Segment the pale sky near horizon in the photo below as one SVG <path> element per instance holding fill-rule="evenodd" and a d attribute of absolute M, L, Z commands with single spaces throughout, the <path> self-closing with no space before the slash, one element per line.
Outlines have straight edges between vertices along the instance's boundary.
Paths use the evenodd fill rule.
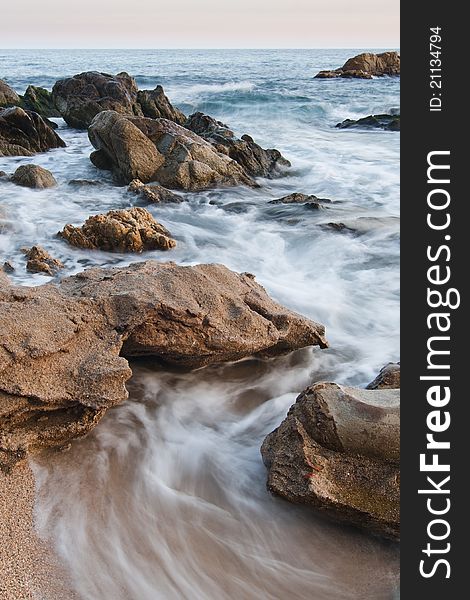
<path fill-rule="evenodd" d="M 71 2 L 64 0 L 16 0 L 1 7 L 3 25 L 0 37 L 0 48 L 329 48 L 399 48 L 399 0 L 75 0 Z"/>

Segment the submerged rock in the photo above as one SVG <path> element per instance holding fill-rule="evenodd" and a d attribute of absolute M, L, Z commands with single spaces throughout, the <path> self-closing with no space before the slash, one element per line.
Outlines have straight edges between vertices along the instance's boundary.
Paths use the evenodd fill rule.
<path fill-rule="evenodd" d="M 113 110 L 121 114 L 141 116 L 143 114 L 137 99 L 138 90 L 135 80 L 125 72 L 117 74 L 116 76 L 92 71 L 79 74 L 56 82 L 52 91 L 52 97 L 55 105 L 64 119 L 70 126 L 81 129 L 86 129 L 91 123 L 96 114 L 102 111 Z"/>
<path fill-rule="evenodd" d="M 184 125 L 186 121 L 186 116 L 178 109 L 173 106 L 165 94 L 162 86 L 158 85 L 154 90 L 144 90 L 138 92 L 138 100 L 144 117 L 156 119 L 159 118 L 164 118 L 174 122 L 180 125 Z"/>
<path fill-rule="evenodd" d="M 400 363 L 389 363 L 383 367 L 378 375 L 372 382 L 368 384 L 366 389 L 400 389 Z"/>
<path fill-rule="evenodd" d="M 39 152 L 44 152 L 51 149 L 65 147 L 65 143 L 41 116 L 32 111 L 26 111 L 18 107 L 0 109 L 0 156 L 31 156 Z"/>
<path fill-rule="evenodd" d="M 197 191 L 219 186 L 226 186 L 242 184 L 255 185 L 239 164 L 227 156 L 216 151 L 213 146 L 194 133 L 166 119 L 133 118 L 125 117 L 113 111 L 105 111 L 96 116 L 89 129 L 89 139 L 97 151 L 90 157 L 95 166 L 112 170 L 120 180 L 129 183 L 134 179 L 138 179 L 144 183 L 155 181 L 168 188 Z"/>
<path fill-rule="evenodd" d="M 315 78 L 333 78 L 337 77 L 350 78 L 363 78 L 370 79 L 374 76 L 395 76 L 400 75 L 400 56 L 398 52 L 393 51 L 378 54 L 368 53 L 363 53 L 347 60 L 342 67 L 335 70 L 320 71 Z"/>
<path fill-rule="evenodd" d="M 69 224 L 58 234 L 70 244 L 77 247 L 86 249 L 123 252 L 142 252 L 148 250 L 168 250 L 176 246 L 176 242 L 170 236 L 168 230 L 155 220 L 151 214 L 144 208 L 136 207 L 124 210 L 114 210 L 107 213 L 93 216 L 87 219 L 82 227 L 76 227 Z"/>
<path fill-rule="evenodd" d="M 292 194 L 285 196 L 281 198 L 269 201 L 269 204 L 314 204 L 320 207 L 324 203 L 331 203 L 331 199 L 321 198 L 314 195 L 309 195 L 301 193 L 292 193 Z"/>
<path fill-rule="evenodd" d="M 279 175 L 281 170 L 291 166 L 290 162 L 282 156 L 277 149 L 264 149 L 260 146 L 247 134 L 238 139 L 232 130 L 222 123 L 203 113 L 197 112 L 190 116 L 184 126 L 194 132 L 210 143 L 220 152 L 227 155 L 241 165 L 248 174 L 253 177 L 272 177 Z"/>
<path fill-rule="evenodd" d="M 337 128 L 361 128 L 365 129 L 376 128 L 394 131 L 400 131 L 400 115 L 378 114 L 380 115 L 371 115 L 357 120 L 347 119 L 336 125 Z"/>
<path fill-rule="evenodd" d="M 11 106 L 17 106 L 20 102 L 20 98 L 18 94 L 4 81 L 0 79 L 0 107 Z"/>
<path fill-rule="evenodd" d="M 51 92 L 41 87 L 29 85 L 25 93 L 21 98 L 21 105 L 24 109 L 31 110 L 46 118 L 55 117 L 61 117 L 60 113 L 56 107 Z"/>
<path fill-rule="evenodd" d="M 26 270 L 32 273 L 43 273 L 47 275 L 53 276 L 60 270 L 64 268 L 64 264 L 59 260 L 52 257 L 45 249 L 40 246 L 34 246 L 29 249 L 24 250 L 27 259 Z"/>
<path fill-rule="evenodd" d="M 141 197 L 150 203 L 179 203 L 183 202 L 182 196 L 174 193 L 167 189 L 157 184 L 144 184 L 139 180 L 135 178 L 128 187 L 128 191 Z"/>
<path fill-rule="evenodd" d="M 236 360 L 258 353 L 274 355 L 311 345 L 327 346 L 323 327 L 275 303 L 251 275 L 234 273 L 222 265 L 202 265 L 182 267 L 175 264 L 150 261 L 116 269 L 92 269 L 59 282 L 32 288 L 11 286 L 7 277 L 0 272 L 0 329 L 2 333 L 2 345 L 0 349 L 0 468 L 8 470 L 21 460 L 45 447 L 63 447 L 75 438 L 84 435 L 96 425 L 108 408 L 128 398 L 125 383 L 132 374 L 124 357 L 151 355 L 166 363 L 194 367 L 230 360 Z"/>
<path fill-rule="evenodd" d="M 400 391 L 391 389 L 361 390 L 332 383 L 317 383 L 300 394 L 282 424 L 265 439 L 261 451 L 268 473 L 268 490 L 294 503 L 305 504 L 335 520 L 358 526 L 380 535 L 394 539 L 399 538 L 400 508 L 399 434 Z"/>
<path fill-rule="evenodd" d="M 11 182 L 19 186 L 40 189 L 55 187 L 58 183 L 50 171 L 40 166 L 32 164 L 27 164 L 19 167 L 14 173 L 11 178 Z"/>

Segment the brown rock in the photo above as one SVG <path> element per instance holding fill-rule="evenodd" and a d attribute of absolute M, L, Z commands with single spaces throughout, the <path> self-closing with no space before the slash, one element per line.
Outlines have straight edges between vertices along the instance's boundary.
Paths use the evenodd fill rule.
<path fill-rule="evenodd" d="M 131 209 L 110 211 L 108 213 L 89 217 L 82 227 L 75 227 L 69 224 L 58 234 L 70 244 L 80 248 L 124 252 L 142 252 L 146 250 L 168 250 L 176 246 L 176 242 L 170 237 L 170 233 L 162 225 L 158 223 L 146 209 L 137 207 Z"/>
<path fill-rule="evenodd" d="M 44 273 L 51 276 L 55 275 L 60 270 L 64 268 L 64 266 L 62 262 L 54 258 L 45 250 L 40 246 L 34 246 L 29 249 L 25 249 L 24 251 L 27 261 L 26 270 L 32 273 Z"/>
<path fill-rule="evenodd" d="M 40 152 L 44 152 L 50 149 L 65 147 L 65 143 L 47 123 L 43 118 L 33 111 L 26 111 L 18 107 L 0 109 L 0 156 L 31 156 L 36 153 Z"/>
<path fill-rule="evenodd" d="M 157 184 L 144 184 L 137 179 L 132 181 L 128 187 L 128 191 L 142 197 L 146 201 L 150 203 L 179 203 L 183 202 L 182 196 L 178 195 L 163 187 Z"/>
<path fill-rule="evenodd" d="M 320 207 L 322 203 L 331 203 L 331 199 L 321 198 L 314 195 L 309 195 L 301 193 L 292 193 L 292 194 L 285 196 L 281 198 L 270 201 L 269 204 L 310 204 L 312 203 Z"/>
<path fill-rule="evenodd" d="M 347 78 L 355 78 L 372 79 L 373 76 L 393 76 L 400 75 L 400 54 L 394 52 L 386 52 L 379 54 L 367 53 L 363 53 L 347 60 L 342 67 L 335 70 L 320 71 L 315 78 L 334 78 L 338 77 Z"/>
<path fill-rule="evenodd" d="M 216 151 L 213 146 L 194 133 L 166 119 L 128 118 L 108 110 L 96 116 L 89 129 L 90 140 L 99 153 L 91 156 L 92 162 L 98 167 L 112 169 L 119 179 L 128 183 L 134 179 L 138 179 L 144 183 L 155 181 L 168 188 L 197 191 L 219 186 L 226 186 L 242 184 L 255 185 L 253 181 L 238 164 L 227 156 Z"/>
<path fill-rule="evenodd" d="M 139 91 L 137 97 L 144 117 L 156 119 L 159 118 L 164 118 L 174 122 L 180 125 L 185 125 L 186 117 L 181 111 L 173 106 L 165 94 L 162 86 L 158 85 L 154 90 L 150 91 L 149 90 Z"/>
<path fill-rule="evenodd" d="M 372 382 L 368 384 L 366 389 L 400 389 L 400 363 L 389 363 L 383 367 L 378 375 Z"/>
<path fill-rule="evenodd" d="M 20 101 L 20 96 L 4 81 L 0 79 L 0 107 L 9 106 L 13 106 L 18 105 Z"/>
<path fill-rule="evenodd" d="M 52 90 L 52 97 L 55 105 L 64 119 L 70 126 L 81 129 L 86 129 L 91 123 L 93 119 L 99 112 L 112 110 L 122 114 L 141 116 L 142 112 L 137 100 L 137 86 L 134 79 L 124 72 L 114 76 L 108 74 L 96 72 L 85 72 L 69 78 L 57 81 Z"/>
<path fill-rule="evenodd" d="M 302 392 L 281 425 L 265 439 L 261 451 L 264 462 L 268 469 L 268 490 L 294 503 L 307 504 L 317 511 L 337 520 L 358 526 L 380 535 L 394 539 L 399 538 L 399 390 L 361 390 L 330 383 L 318 383 Z"/>
<path fill-rule="evenodd" d="M 50 188 L 56 186 L 57 182 L 52 174 L 46 169 L 37 165 L 31 164 L 19 166 L 11 178 L 11 182 L 19 186 L 40 189 Z"/>
<path fill-rule="evenodd" d="M 75 438 L 84 435 L 94 427 L 108 408 L 122 402 L 127 396 L 125 384 L 131 373 L 124 357 L 151 355 L 166 363 L 195 367 L 228 360 L 235 360 L 257 353 L 275 355 L 309 345 L 326 346 L 323 327 L 275 303 L 251 275 L 234 273 L 221 265 L 178 266 L 174 264 L 151 261 L 117 269 L 92 269 L 57 283 L 31 288 L 9 286 L 7 277 L 0 287 L 0 329 L 3 335 L 0 356 L 0 467 L 6 471 L 19 461 L 45 447 L 63 447 Z"/>

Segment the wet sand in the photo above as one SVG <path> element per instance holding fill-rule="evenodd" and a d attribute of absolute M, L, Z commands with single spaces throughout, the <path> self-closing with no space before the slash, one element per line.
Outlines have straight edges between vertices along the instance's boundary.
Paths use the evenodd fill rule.
<path fill-rule="evenodd" d="M 65 572 L 61 568 L 55 555 L 45 543 L 39 539 L 34 530 L 33 510 L 35 490 L 33 473 L 27 464 L 22 464 L 12 474 L 7 476 L 0 472 L 0 600 L 78 600 L 77 596 L 70 589 Z"/>

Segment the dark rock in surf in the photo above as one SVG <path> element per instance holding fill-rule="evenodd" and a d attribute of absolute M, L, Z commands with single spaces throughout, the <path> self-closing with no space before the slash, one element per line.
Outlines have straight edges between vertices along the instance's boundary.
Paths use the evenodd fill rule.
<path fill-rule="evenodd" d="M 159 118 L 164 118 L 174 122 L 180 125 L 184 125 L 186 121 L 186 116 L 178 109 L 173 106 L 165 94 L 162 86 L 158 85 L 154 90 L 147 90 L 139 91 L 137 97 L 144 117 L 156 119 Z"/>
<path fill-rule="evenodd" d="M 400 513 L 399 428 L 400 391 L 391 389 L 361 390 L 332 383 L 317 383 L 302 392 L 281 425 L 266 437 L 261 449 L 263 460 L 268 470 L 268 490 L 295 504 L 306 504 L 319 513 L 338 521 L 357 526 L 391 539 L 399 539 Z"/>
<path fill-rule="evenodd" d="M 260 146 L 247 134 L 238 139 L 232 130 L 222 123 L 203 113 L 197 112 L 190 116 L 184 126 L 209 142 L 215 147 L 217 151 L 227 155 L 241 165 L 250 176 L 270 178 L 280 175 L 283 169 L 291 166 L 290 162 L 284 158 L 277 149 L 264 149 Z"/>
<path fill-rule="evenodd" d="M 331 203 L 331 199 L 321 198 L 314 195 L 309 195 L 301 193 L 292 193 L 292 194 L 285 196 L 281 198 L 269 201 L 269 204 L 313 204 L 316 208 L 320 208 L 322 204 Z"/>
<path fill-rule="evenodd" d="M 347 60 L 345 64 L 340 68 L 334 70 L 320 71 L 315 78 L 335 78 L 339 77 L 346 78 L 357 78 L 372 79 L 373 76 L 396 76 L 400 75 L 400 56 L 398 52 L 392 51 L 378 54 L 368 53 L 363 53 Z"/>
<path fill-rule="evenodd" d="M 103 183 L 102 182 L 97 180 L 77 179 L 73 179 L 68 182 L 68 185 L 72 187 L 80 189 L 83 188 L 87 188 L 102 187 Z"/>
<path fill-rule="evenodd" d="M 389 363 L 383 367 L 378 375 L 372 382 L 368 384 L 366 389 L 400 389 L 400 363 Z"/>
<path fill-rule="evenodd" d="M 61 117 L 61 114 L 55 106 L 51 92 L 43 88 L 30 85 L 26 90 L 25 94 L 21 98 L 21 105 L 24 109 L 33 111 L 45 118 L 50 118 Z"/>
<path fill-rule="evenodd" d="M 44 152 L 51 149 L 65 147 L 65 143 L 41 116 L 32 111 L 26 111 L 18 107 L 0 109 L 0 156 L 33 156 L 35 153 Z"/>
<path fill-rule="evenodd" d="M 40 189 L 52 188 L 56 186 L 57 182 L 53 175 L 46 169 L 40 166 L 32 164 L 19 166 L 9 181 L 19 186 Z"/>
<path fill-rule="evenodd" d="M 139 196 L 148 203 L 179 203 L 183 202 L 182 196 L 174 193 L 171 191 L 157 184 L 143 184 L 140 180 L 135 179 L 128 185 L 128 191 Z"/>
<path fill-rule="evenodd" d="M 143 115 L 137 96 L 138 91 L 136 81 L 125 72 L 120 73 L 115 76 L 97 72 L 85 72 L 69 78 L 57 81 L 52 90 L 52 97 L 56 107 L 64 119 L 70 126 L 80 129 L 87 129 L 95 116 L 102 111 L 113 110 L 121 114 L 139 116 Z"/>
<path fill-rule="evenodd" d="M 323 327 L 285 308 L 273 301 L 251 275 L 235 273 L 223 266 L 214 264 L 182 267 L 175 264 L 151 261 L 117 269 L 92 269 L 54 284 L 35 287 L 12 286 L 6 276 L 0 271 L 0 330 L 2 334 L 0 353 L 0 469 L 11 470 L 17 463 L 44 448 L 60 448 L 93 429 L 108 409 L 127 398 L 126 382 L 132 374 L 124 357 L 152 356 L 163 362 L 192 368 L 219 362 L 236 360 L 255 354 L 275 355 L 310 345 L 327 346 Z"/>
<path fill-rule="evenodd" d="M 349 128 L 372 129 L 382 129 L 390 131 L 400 131 L 400 115 L 380 114 L 378 115 L 371 115 L 357 120 L 347 119 L 336 125 L 336 127 L 342 129 Z"/>

